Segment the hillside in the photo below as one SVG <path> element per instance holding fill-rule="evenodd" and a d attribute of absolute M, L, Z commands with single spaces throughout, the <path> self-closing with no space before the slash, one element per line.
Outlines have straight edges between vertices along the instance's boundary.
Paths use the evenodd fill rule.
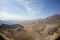
<path fill-rule="evenodd" d="M 55 40 L 56 37 L 58 37 L 56 35 L 58 35 L 59 32 L 58 33 L 56 33 L 58 29 L 60 31 L 59 27 L 60 28 L 60 14 L 55 14 L 55 15 L 53 15 L 41 20 L 39 19 L 32 23 L 28 24 L 25 25 L 25 28 L 30 34 L 37 38 L 38 37 L 39 38 L 39 40 Z M 39 36 L 36 36 L 36 35 L 39 35 Z M 47 39 L 45 39 L 46 37 Z M 47 37 L 47 36 L 49 36 Z M 39 20 L 40 20 L 40 21 Z M 60 34 L 59 34 L 60 35 Z M 50 36 L 51 35 L 51 36 Z M 54 36 L 54 37 L 53 36 Z M 49 38 L 48 37 L 49 37 Z"/>
<path fill-rule="evenodd" d="M 60 34 L 60 14 L 57 14 L 50 16 L 44 19 L 33 20 L 29 22 L 25 22 L 27 23 L 23 22 L 25 23 L 21 25 L 22 24 L 11 24 L 13 25 L 1 24 L 0 27 L 0 36 L 7 40 L 56 40 L 58 36 L 59 38 Z M 1 39 L 1 38 L 0 37 L 0 39 Z"/>

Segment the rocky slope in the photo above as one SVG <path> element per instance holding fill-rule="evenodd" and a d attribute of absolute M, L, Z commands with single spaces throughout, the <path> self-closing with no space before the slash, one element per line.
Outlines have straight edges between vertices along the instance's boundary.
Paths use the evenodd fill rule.
<path fill-rule="evenodd" d="M 44 19 L 41 20 L 39 19 L 32 22 L 23 24 L 23 26 L 19 24 L 20 25 L 16 24 L 8 25 L 4 24 L 0 25 L 0 37 L 1 35 L 4 39 L 9 40 L 58 40 L 56 38 L 60 36 L 60 14 L 57 14 L 53 15 Z"/>

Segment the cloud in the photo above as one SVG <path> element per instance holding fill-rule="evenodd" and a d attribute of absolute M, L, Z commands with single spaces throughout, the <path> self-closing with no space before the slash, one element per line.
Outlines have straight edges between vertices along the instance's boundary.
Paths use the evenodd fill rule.
<path fill-rule="evenodd" d="M 8 10 L 8 9 L 4 7 L 0 7 L 0 11 L 4 11 Z"/>
<path fill-rule="evenodd" d="M 40 5 L 36 4 L 37 2 L 37 0 L 16 0 L 18 4 L 22 6 L 27 10 L 27 14 L 31 16 L 29 17 L 36 18 L 40 16 L 38 16 L 41 12 L 42 14 L 42 10 L 44 5 L 43 3 L 38 4 Z"/>
<path fill-rule="evenodd" d="M 39 16 L 42 13 L 42 9 L 43 9 L 44 5 L 43 3 L 38 4 L 38 0 L 13 0 L 13 1 L 12 0 L 11 1 L 7 1 L 7 3 L 4 3 L 4 7 L 0 7 L 0 19 L 7 20 L 8 19 L 8 20 L 31 20 L 31 19 L 36 19 L 39 18 L 40 16 Z M 11 2 L 12 1 L 12 3 Z M 8 4 L 7 4 L 8 3 Z M 5 7 L 6 6 L 6 7 Z"/>
<path fill-rule="evenodd" d="M 15 20 L 19 21 L 26 20 L 29 18 L 25 16 L 20 16 L 11 14 L 7 12 L 1 11 L 0 12 L 0 19 L 3 20 Z"/>

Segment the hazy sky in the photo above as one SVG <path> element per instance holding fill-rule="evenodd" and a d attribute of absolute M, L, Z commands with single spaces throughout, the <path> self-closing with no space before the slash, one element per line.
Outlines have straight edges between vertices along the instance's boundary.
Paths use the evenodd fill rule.
<path fill-rule="evenodd" d="M 34 19 L 43 18 L 47 17 L 56 13 L 60 13 L 60 0 L 0 0 L 0 19 L 5 20 L 27 20 Z"/>

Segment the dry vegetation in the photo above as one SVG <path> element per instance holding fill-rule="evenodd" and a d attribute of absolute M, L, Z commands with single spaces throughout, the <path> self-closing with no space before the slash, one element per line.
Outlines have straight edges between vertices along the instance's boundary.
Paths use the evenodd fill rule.
<path fill-rule="evenodd" d="M 30 23 L 23 24 L 22 28 L 20 24 L 20 27 L 12 29 L 9 29 L 1 28 L 3 26 L 0 26 L 0 36 L 2 36 L 4 39 L 9 40 L 55 40 L 59 35 L 60 37 L 60 13 L 59 15 L 55 14 L 57 15 L 52 16 L 40 21 L 36 20 L 38 21 Z"/>

